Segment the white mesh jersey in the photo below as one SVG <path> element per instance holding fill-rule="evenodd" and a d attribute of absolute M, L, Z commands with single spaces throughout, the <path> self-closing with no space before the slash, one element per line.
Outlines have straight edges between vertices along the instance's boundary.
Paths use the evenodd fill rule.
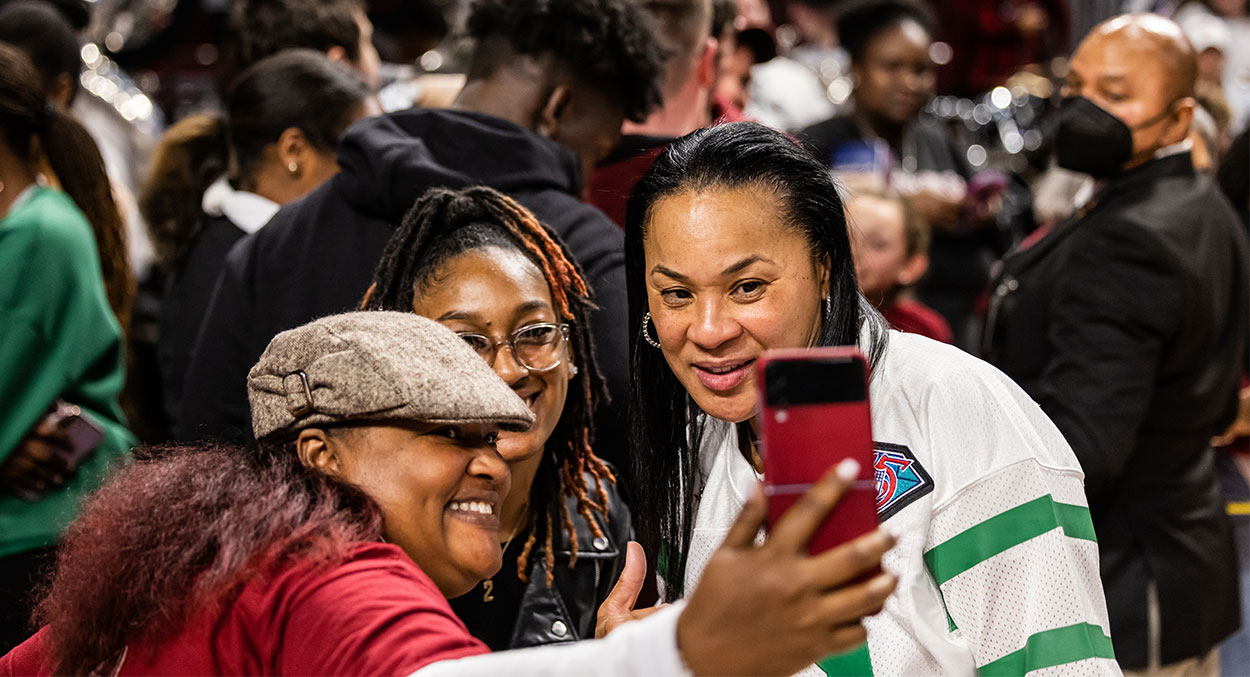
<path fill-rule="evenodd" d="M 1092 675 L 1121 674 L 1112 652 L 1107 611 L 1099 574 L 1098 552 L 1077 459 L 1057 429 L 1021 389 L 995 368 L 948 345 L 892 330 L 885 355 L 875 368 L 870 388 L 879 516 L 900 541 L 883 563 L 901 579 L 881 614 L 866 620 L 868 652 L 824 661 L 801 674 L 962 675 Z M 700 457 L 702 484 L 685 571 L 684 590 L 693 590 L 712 553 L 722 542 L 758 477 L 738 450 L 735 427 L 715 420 L 706 425 Z"/>

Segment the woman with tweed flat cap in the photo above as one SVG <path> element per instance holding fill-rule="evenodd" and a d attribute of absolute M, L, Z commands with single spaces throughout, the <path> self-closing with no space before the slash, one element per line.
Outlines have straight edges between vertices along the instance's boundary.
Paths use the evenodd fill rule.
<path fill-rule="evenodd" d="M 890 577 L 847 583 L 877 565 L 893 539 L 879 532 L 811 559 L 805 542 L 855 473 L 832 473 L 792 510 L 762 546 L 754 542 L 765 515 L 762 500 L 752 503 L 688 600 L 618 628 L 604 640 L 491 654 L 470 635 L 446 603 L 500 568 L 498 511 L 512 479 L 494 444 L 499 431 L 526 428 L 534 418 L 525 405 L 455 333 L 413 313 L 363 312 L 325 318 L 275 337 L 247 380 L 259 453 L 222 448 L 149 450 L 113 476 L 70 529 L 52 586 L 38 608 L 43 630 L 0 660 L 0 675 L 68 673 L 155 674 L 668 674 L 785 673 L 816 657 L 863 640 L 860 618 L 879 609 L 894 585 Z M 632 565 L 623 576 L 638 579 L 644 571 Z"/>
<path fill-rule="evenodd" d="M 436 320 L 459 334 L 527 404 L 536 421 L 528 431 L 502 434 L 497 447 L 512 473 L 512 490 L 501 507 L 499 535 L 504 552 L 504 567 L 470 592 L 452 601 L 452 608 L 475 636 L 496 651 L 594 637 L 597 611 L 625 566 L 627 542 L 633 538 L 629 510 L 620 495 L 614 471 L 591 451 L 597 439 L 593 416 L 605 403 L 605 387 L 592 348 L 589 317 L 594 307 L 589 287 L 571 256 L 528 210 L 506 195 L 482 186 L 462 190 L 431 189 L 416 202 L 388 243 L 363 306 L 371 310 L 411 311 Z"/>

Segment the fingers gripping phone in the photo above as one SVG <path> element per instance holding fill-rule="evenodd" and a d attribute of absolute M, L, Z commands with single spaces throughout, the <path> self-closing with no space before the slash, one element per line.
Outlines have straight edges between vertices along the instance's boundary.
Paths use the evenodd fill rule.
<path fill-rule="evenodd" d="M 92 456 L 104 436 L 104 429 L 77 406 L 58 399 L 49 413 L 38 423 L 30 435 L 36 435 L 47 443 L 57 460 L 58 469 L 72 475 L 80 465 Z M 10 490 L 22 500 L 31 503 L 37 502 L 46 496 L 50 488 L 38 490 L 11 486 Z"/>
<path fill-rule="evenodd" d="M 865 356 L 852 346 L 809 349 L 770 351 L 759 360 L 756 367 L 762 405 L 760 415 L 761 453 L 764 469 L 764 489 L 768 503 L 770 528 L 825 472 L 848 457 L 859 462 L 860 476 L 827 517 L 809 543 L 809 553 L 816 554 L 878 528 L 873 462 L 873 445 L 868 394 L 868 370 Z"/>

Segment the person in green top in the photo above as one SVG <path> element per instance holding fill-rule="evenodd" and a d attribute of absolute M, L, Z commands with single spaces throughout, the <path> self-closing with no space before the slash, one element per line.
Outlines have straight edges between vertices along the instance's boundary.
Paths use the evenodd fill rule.
<path fill-rule="evenodd" d="M 120 219 L 110 193 L 98 150 L 81 126 L 45 103 L 34 69 L 19 50 L 0 43 L 0 654 L 29 635 L 30 595 L 40 568 L 48 564 L 63 527 L 74 517 L 84 496 L 100 484 L 110 465 L 125 455 L 136 440 L 129 432 L 118 400 L 125 380 L 123 323 L 106 290 L 106 280 L 114 281 L 112 265 L 121 254 Z M 67 439 L 46 418 L 59 401 L 72 405 L 103 434 L 90 453 L 77 462 L 66 461 Z"/>

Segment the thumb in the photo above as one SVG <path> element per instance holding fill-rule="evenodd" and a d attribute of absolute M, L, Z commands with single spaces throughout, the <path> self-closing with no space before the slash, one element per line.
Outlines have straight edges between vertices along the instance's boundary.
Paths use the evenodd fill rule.
<path fill-rule="evenodd" d="M 601 612 L 614 615 L 621 614 L 627 614 L 632 610 L 644 583 L 647 569 L 644 550 L 640 544 L 631 540 L 627 545 L 626 562 L 616 584 L 601 606 Z"/>

